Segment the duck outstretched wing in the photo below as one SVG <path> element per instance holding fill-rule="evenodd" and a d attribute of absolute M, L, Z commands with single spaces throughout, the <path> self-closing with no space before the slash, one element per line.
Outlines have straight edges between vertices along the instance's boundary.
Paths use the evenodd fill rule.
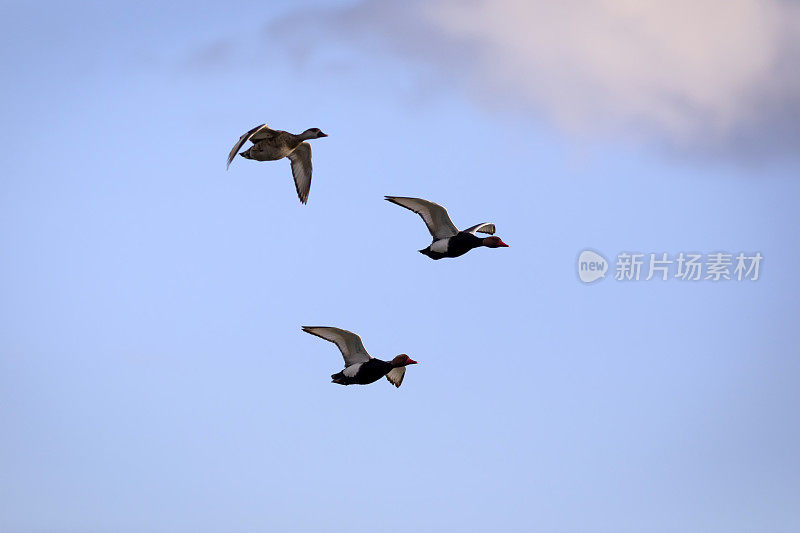
<path fill-rule="evenodd" d="M 311 146 L 306 142 L 302 142 L 288 157 L 291 162 L 291 167 L 297 193 L 301 203 L 306 204 L 310 190 L 312 171 Z"/>
<path fill-rule="evenodd" d="M 394 386 L 399 388 L 402 383 L 404 376 L 406 368 L 404 367 L 397 367 L 388 372 L 386 375 L 387 380 Z"/>
<path fill-rule="evenodd" d="M 484 223 L 478 224 L 469 228 L 463 231 L 475 234 L 473 233 L 479 232 L 488 234 L 493 235 L 495 232 L 495 224 L 486 222 Z"/>
<path fill-rule="evenodd" d="M 457 234 L 458 230 L 451 220 L 447 211 L 443 206 L 423 199 L 417 198 L 399 197 L 385 196 L 386 200 L 406 208 L 420 215 L 435 240 L 443 239 L 451 237 Z"/>
<path fill-rule="evenodd" d="M 337 345 L 342 353 L 346 367 L 359 363 L 363 363 L 368 361 L 372 358 L 365 349 L 360 336 L 349 331 L 334 327 L 303 326 L 301 330 L 324 339 Z"/>
<path fill-rule="evenodd" d="M 266 124 L 262 124 L 253 128 L 241 136 L 230 152 L 227 161 L 227 165 L 226 169 L 228 168 L 238 152 L 244 144 L 249 140 L 256 142 L 265 139 L 274 134 L 274 130 L 269 129 Z"/>

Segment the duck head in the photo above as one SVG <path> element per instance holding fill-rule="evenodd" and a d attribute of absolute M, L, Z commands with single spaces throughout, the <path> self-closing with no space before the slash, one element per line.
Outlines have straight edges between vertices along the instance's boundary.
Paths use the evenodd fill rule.
<path fill-rule="evenodd" d="M 300 135 L 305 139 L 312 139 L 324 137 L 329 136 L 323 132 L 318 128 L 310 128 L 305 131 Z"/>
<path fill-rule="evenodd" d="M 498 236 L 492 236 L 482 239 L 482 245 L 486 247 L 492 248 L 505 247 L 510 247 L 502 241 Z"/>
<path fill-rule="evenodd" d="M 418 362 L 411 359 L 408 355 L 404 354 L 400 354 L 393 358 L 391 362 L 392 366 L 396 368 L 398 367 L 402 367 L 413 364 L 418 364 Z"/>

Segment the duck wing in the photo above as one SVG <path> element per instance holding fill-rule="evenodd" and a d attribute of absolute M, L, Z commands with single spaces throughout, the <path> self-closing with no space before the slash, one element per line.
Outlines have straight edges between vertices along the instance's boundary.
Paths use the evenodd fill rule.
<path fill-rule="evenodd" d="M 227 169 L 235 157 L 237 153 L 248 139 L 254 142 L 265 139 L 274 134 L 274 130 L 269 129 L 266 124 L 262 124 L 253 128 L 241 136 L 230 152 L 227 161 Z"/>
<path fill-rule="evenodd" d="M 306 204 L 310 189 L 312 174 L 311 145 L 306 142 L 302 142 L 295 150 L 288 155 L 291 162 L 291 167 L 297 193 L 301 203 Z"/>
<path fill-rule="evenodd" d="M 368 361 L 373 358 L 367 353 L 364 347 L 360 336 L 349 331 L 334 327 L 325 327 L 303 326 L 301 330 L 336 344 L 342 353 L 346 367 L 359 363 L 363 363 Z"/>
<path fill-rule="evenodd" d="M 404 367 L 397 367 L 388 372 L 386 375 L 387 380 L 396 387 L 399 388 L 402 383 L 404 376 L 406 368 Z"/>
<path fill-rule="evenodd" d="M 481 223 L 464 230 L 465 231 L 473 234 L 477 232 L 485 233 L 491 235 L 495 234 L 495 225 L 492 223 L 485 222 L 487 223 Z"/>
<path fill-rule="evenodd" d="M 458 234 L 458 230 L 451 220 L 446 209 L 442 206 L 433 202 L 418 198 L 398 197 L 385 196 L 386 200 L 406 208 L 420 215 L 430 232 L 434 240 L 438 240 L 448 238 Z"/>

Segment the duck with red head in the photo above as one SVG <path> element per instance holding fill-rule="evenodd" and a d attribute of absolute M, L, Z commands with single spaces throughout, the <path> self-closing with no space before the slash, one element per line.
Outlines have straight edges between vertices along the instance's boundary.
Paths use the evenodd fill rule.
<path fill-rule="evenodd" d="M 332 342 L 340 349 L 345 361 L 345 369 L 331 376 L 333 383 L 344 385 L 358 384 L 362 385 L 372 383 L 385 376 L 389 382 L 398 387 L 402 384 L 406 366 L 418 363 L 405 354 L 398 355 L 388 362 L 371 357 L 364 348 L 360 336 L 349 331 L 333 327 L 326 327 L 304 326 L 303 331 Z"/>
<path fill-rule="evenodd" d="M 495 236 L 484 238 L 476 237 L 476 233 L 494 234 L 496 226 L 492 223 L 481 223 L 460 232 L 452 222 L 446 209 L 440 205 L 420 198 L 396 197 L 387 196 L 386 200 L 406 208 L 420 215 L 434 240 L 427 248 L 418 251 L 432 259 L 453 258 L 463 255 L 475 248 L 482 247 L 492 248 L 509 247 L 500 238 Z"/>
<path fill-rule="evenodd" d="M 412 360 L 407 354 L 399 354 L 391 360 L 391 363 L 394 368 L 404 367 L 413 364 L 418 364 L 417 361 Z"/>
<path fill-rule="evenodd" d="M 482 245 L 489 248 L 508 247 L 508 245 L 503 242 L 500 238 L 496 236 L 488 237 L 482 239 Z"/>

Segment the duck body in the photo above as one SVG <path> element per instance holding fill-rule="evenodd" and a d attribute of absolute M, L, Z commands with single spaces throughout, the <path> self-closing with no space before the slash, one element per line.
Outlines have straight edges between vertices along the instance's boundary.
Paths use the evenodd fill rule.
<path fill-rule="evenodd" d="M 384 377 L 394 368 L 391 363 L 383 360 L 373 358 L 365 363 L 357 363 L 335 374 L 331 375 L 332 382 L 343 385 L 350 385 L 354 384 L 363 385 L 369 384 L 377 381 Z"/>
<path fill-rule="evenodd" d="M 423 254 L 432 259 L 436 260 L 444 258 L 453 258 L 461 256 L 473 249 L 478 247 L 483 246 L 483 240 L 470 232 L 462 231 L 450 238 L 436 240 L 426 248 L 418 251 Z"/>
<path fill-rule="evenodd" d="M 243 158 L 259 161 L 272 161 L 282 159 L 289 156 L 303 141 L 302 137 L 284 131 L 276 130 L 270 130 L 264 139 L 256 141 L 251 147 L 240 154 Z"/>

